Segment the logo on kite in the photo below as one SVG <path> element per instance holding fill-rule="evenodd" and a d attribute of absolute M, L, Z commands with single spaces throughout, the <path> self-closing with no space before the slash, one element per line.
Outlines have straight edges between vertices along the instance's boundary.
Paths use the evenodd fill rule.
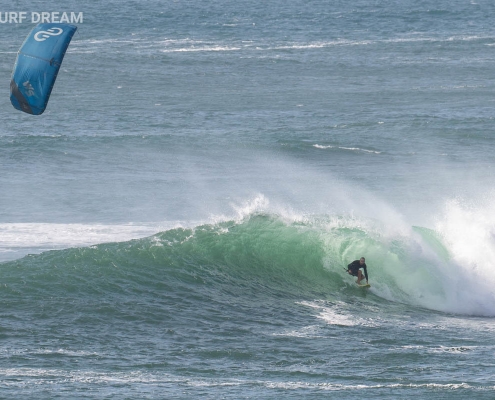
<path fill-rule="evenodd" d="M 55 28 L 51 28 L 46 31 L 41 31 L 37 32 L 34 36 L 34 39 L 39 42 L 40 42 L 44 41 L 52 36 L 57 36 L 63 33 L 63 29 L 56 27 Z"/>
<path fill-rule="evenodd" d="M 43 113 L 46 107 L 64 56 L 77 27 L 73 25 L 61 23 L 42 23 L 34 27 L 19 50 L 12 74 L 10 86 L 10 100 L 15 109 L 34 115 L 39 115 Z"/>
<path fill-rule="evenodd" d="M 23 83 L 23 86 L 25 90 L 26 95 L 29 97 L 34 95 L 35 93 L 34 89 L 30 82 L 28 81 L 27 81 Z"/>

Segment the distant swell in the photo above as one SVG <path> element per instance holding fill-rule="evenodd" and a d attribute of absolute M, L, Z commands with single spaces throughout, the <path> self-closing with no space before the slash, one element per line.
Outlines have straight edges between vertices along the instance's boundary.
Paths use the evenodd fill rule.
<path fill-rule="evenodd" d="M 356 147 L 344 147 L 340 146 L 324 145 L 314 144 L 313 147 L 320 149 L 338 149 L 352 151 L 363 152 L 376 154 L 380 154 L 383 152 L 372 150 L 364 149 Z"/>

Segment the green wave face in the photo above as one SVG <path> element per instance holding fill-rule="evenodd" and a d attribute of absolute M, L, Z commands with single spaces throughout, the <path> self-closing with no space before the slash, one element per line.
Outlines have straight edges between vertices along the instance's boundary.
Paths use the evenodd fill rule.
<path fill-rule="evenodd" d="M 143 239 L 49 252 L 2 264 L 4 299 L 18 305 L 50 298 L 49 303 L 95 304 L 99 298 L 102 302 L 113 302 L 121 298 L 126 302 L 135 301 L 145 302 L 173 298 L 180 302 L 187 301 L 201 303 L 214 300 L 228 303 L 232 297 L 247 302 L 254 301 L 267 302 L 276 299 L 347 299 L 362 295 L 363 291 L 354 285 L 355 278 L 348 276 L 344 270 L 347 264 L 362 256 L 366 257 L 371 288 L 367 295 L 379 299 L 444 311 L 471 312 L 458 306 L 463 298 L 451 289 L 455 283 L 448 251 L 440 237 L 430 230 L 416 227 L 408 231 L 391 233 L 375 221 L 357 221 L 348 217 L 317 217 L 295 221 L 288 221 L 276 215 L 254 214 L 239 221 L 230 221 L 187 229 L 173 229 Z"/>

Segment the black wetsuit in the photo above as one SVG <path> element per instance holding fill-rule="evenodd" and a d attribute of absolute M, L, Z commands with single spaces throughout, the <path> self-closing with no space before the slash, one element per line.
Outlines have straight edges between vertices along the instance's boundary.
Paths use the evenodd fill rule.
<path fill-rule="evenodd" d="M 364 274 L 367 282 L 368 280 L 368 276 L 366 263 L 360 264 L 360 260 L 356 260 L 354 261 L 348 265 L 348 270 L 351 270 L 353 276 L 358 276 L 358 270 L 361 268 L 365 269 L 364 270 Z"/>

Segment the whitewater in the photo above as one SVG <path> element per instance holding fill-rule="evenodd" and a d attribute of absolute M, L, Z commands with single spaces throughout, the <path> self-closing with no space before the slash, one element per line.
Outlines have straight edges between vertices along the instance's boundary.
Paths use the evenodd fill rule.
<path fill-rule="evenodd" d="M 9 101 L 8 86 L 16 54 L 32 24 L 0 24 L 0 81 L 5 82 L 0 108 L 0 398 L 334 398 L 492 399 L 494 395 L 495 237 L 493 124 L 494 6 L 484 1 L 369 2 L 273 1 L 269 3 L 110 1 L 102 5 L 70 0 L 62 11 L 54 2 L 16 2 L 17 11 L 84 12 L 84 20 L 70 44 L 44 115 L 34 117 L 14 110 Z M 367 260 L 370 289 L 359 288 L 344 269 L 363 255 Z"/>

